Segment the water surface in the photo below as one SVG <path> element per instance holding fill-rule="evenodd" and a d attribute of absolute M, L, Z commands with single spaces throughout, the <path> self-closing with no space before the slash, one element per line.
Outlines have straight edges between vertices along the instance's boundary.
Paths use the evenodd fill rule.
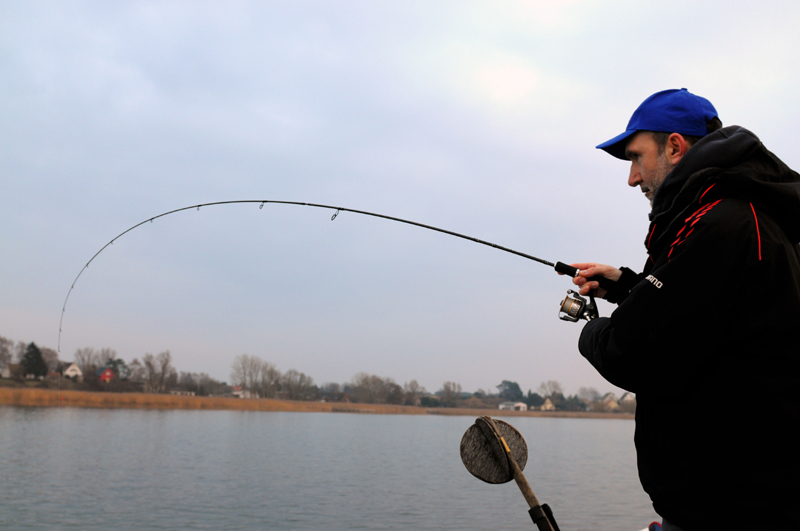
<path fill-rule="evenodd" d="M 0 408 L 0 528 L 5 530 L 100 529 L 117 531 L 147 529 L 304 530 L 535 529 L 527 514 L 527 505 L 515 484 L 489 485 L 470 476 L 459 459 L 459 443 L 464 432 L 475 420 L 470 417 L 224 411 L 99 410 L 67 408 Z M 513 417 L 506 419 L 519 429 L 528 443 L 530 454 L 525 474 L 540 501 L 551 505 L 562 530 L 639 530 L 657 518 L 636 477 L 632 421 L 624 420 Z"/>

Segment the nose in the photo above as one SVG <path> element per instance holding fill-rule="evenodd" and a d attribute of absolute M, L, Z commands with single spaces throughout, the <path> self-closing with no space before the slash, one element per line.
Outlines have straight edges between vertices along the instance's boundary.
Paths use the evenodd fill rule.
<path fill-rule="evenodd" d="M 635 163 L 631 163 L 631 167 L 629 175 L 628 184 L 629 186 L 634 187 L 643 181 L 642 180 L 641 173 L 639 169 Z"/>

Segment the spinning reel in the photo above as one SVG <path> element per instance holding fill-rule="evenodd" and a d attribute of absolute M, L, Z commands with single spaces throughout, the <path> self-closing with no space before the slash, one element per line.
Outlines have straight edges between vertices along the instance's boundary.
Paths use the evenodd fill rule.
<path fill-rule="evenodd" d="M 559 319 L 567 321 L 576 322 L 582 319 L 589 321 L 599 316 L 597 306 L 593 295 L 589 294 L 589 301 L 571 289 L 567 291 L 567 295 L 561 303 L 559 311 Z"/>

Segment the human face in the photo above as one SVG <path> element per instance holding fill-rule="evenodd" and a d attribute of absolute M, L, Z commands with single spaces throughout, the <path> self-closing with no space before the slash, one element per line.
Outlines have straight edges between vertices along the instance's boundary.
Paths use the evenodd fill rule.
<path fill-rule="evenodd" d="M 668 159 L 664 150 L 660 148 L 649 132 L 639 132 L 634 135 L 627 145 L 625 155 L 632 162 L 628 182 L 629 186 L 634 187 L 638 185 L 652 206 L 655 193 L 659 186 L 670 172 L 674 166 Z"/>

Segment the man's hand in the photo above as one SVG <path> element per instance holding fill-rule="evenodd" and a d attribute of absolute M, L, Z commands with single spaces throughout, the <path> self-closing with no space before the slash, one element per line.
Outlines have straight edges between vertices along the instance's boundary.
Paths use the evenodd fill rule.
<path fill-rule="evenodd" d="M 620 269 L 608 265 L 593 263 L 574 263 L 570 265 L 579 269 L 579 276 L 573 278 L 571 282 L 580 288 L 579 291 L 581 295 L 587 295 L 591 292 L 596 297 L 604 298 L 607 292 L 605 289 L 599 288 L 599 283 L 596 281 L 590 281 L 586 279 L 597 276 L 601 276 L 615 282 L 618 281 L 622 274 Z"/>

